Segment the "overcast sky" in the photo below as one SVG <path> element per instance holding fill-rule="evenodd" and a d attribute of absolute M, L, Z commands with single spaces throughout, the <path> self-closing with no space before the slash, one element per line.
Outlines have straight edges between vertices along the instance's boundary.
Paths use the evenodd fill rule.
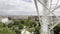
<path fill-rule="evenodd" d="M 37 14 L 36 11 L 35 6 L 33 2 L 33 0 L 0 0 L 0 15 L 36 15 Z M 38 1 L 38 3 L 40 14 L 42 14 L 42 6 Z M 54 12 L 57 16 L 58 15 L 60 14 L 60 9 L 59 9 Z M 53 4 L 56 3 L 57 0 L 53 0 Z M 60 2 L 59 1 L 59 3 L 60 3 Z M 59 4 L 58 3 L 58 5 L 59 5 Z"/>

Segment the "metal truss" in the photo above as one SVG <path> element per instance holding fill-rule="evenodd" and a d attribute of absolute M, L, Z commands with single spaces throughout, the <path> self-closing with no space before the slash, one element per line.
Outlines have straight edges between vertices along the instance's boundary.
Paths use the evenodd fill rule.
<path fill-rule="evenodd" d="M 53 26 L 52 24 L 50 28 L 49 26 L 49 30 L 53 29 L 56 25 L 60 23 L 60 20 L 58 16 L 56 16 L 53 12 L 58 9 L 60 8 L 60 4 L 58 7 L 58 4 L 59 0 L 57 0 L 57 2 L 54 9 L 52 11 L 51 8 L 52 4 L 52 0 L 51 1 L 49 10 L 43 3 L 43 2 L 40 1 L 42 0 L 34 0 L 34 1 L 36 8 L 39 19 L 40 24 L 41 24 L 40 19 L 39 11 L 38 8 L 37 1 L 40 2 L 41 5 L 49 11 L 49 13 L 45 15 L 47 16 L 47 15 L 51 14 L 55 16 L 58 20 L 57 23 L 56 22 Z"/>

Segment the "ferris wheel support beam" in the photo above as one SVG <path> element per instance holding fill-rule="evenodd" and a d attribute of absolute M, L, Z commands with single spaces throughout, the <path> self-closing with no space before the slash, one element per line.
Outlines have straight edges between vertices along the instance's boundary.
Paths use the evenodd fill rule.
<path fill-rule="evenodd" d="M 49 30 L 48 30 L 48 24 L 47 24 L 48 22 L 47 22 L 47 17 L 46 14 L 48 11 L 47 11 L 48 8 L 46 9 L 46 8 L 48 4 L 47 4 L 48 0 L 43 0 L 46 7 L 43 7 L 43 17 L 42 17 L 43 18 L 41 23 L 41 34 L 48 34 L 49 33 Z M 38 11 L 37 3 L 36 0 L 34 0 L 35 6 L 36 6 L 37 14 L 38 14 L 39 18 L 40 19 L 40 16 L 39 16 L 39 11 Z M 46 12 L 45 14 L 44 12 Z M 39 21 L 40 21 L 40 20 Z"/>
<path fill-rule="evenodd" d="M 50 23 L 48 22 L 48 16 L 46 14 L 49 13 L 50 10 L 47 7 L 48 7 L 48 0 L 43 0 L 43 3 L 44 5 L 43 5 L 44 7 L 43 7 L 42 24 L 41 24 L 41 34 L 49 34 L 49 28 L 48 28 L 48 23 Z M 47 8 L 47 9 L 46 8 Z M 48 9 L 48 10 L 47 9 Z M 49 10 L 49 11 L 48 10 Z"/>

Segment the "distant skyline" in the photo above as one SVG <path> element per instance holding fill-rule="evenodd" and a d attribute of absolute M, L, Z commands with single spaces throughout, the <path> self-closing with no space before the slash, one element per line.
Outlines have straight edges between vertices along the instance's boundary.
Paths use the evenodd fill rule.
<path fill-rule="evenodd" d="M 33 0 L 0 0 L 0 15 L 37 15 L 35 7 Z M 40 13 L 41 16 L 42 14 L 42 7 L 40 3 L 38 2 L 39 9 Z M 54 12 L 56 15 L 60 15 L 60 9 L 59 9 Z M 56 0 L 53 0 L 53 3 L 57 3 L 55 2 L 58 0 L 54 1 Z M 59 2 L 60 4 L 60 1 Z M 58 5 L 59 5 L 59 4 L 58 3 Z M 56 13 L 56 11 L 57 11 L 57 12 Z"/>

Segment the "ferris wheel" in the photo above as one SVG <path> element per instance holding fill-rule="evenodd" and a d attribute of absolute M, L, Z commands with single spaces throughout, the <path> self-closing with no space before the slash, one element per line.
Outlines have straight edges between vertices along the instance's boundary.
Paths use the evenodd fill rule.
<path fill-rule="evenodd" d="M 44 29 L 48 31 L 48 30 L 51 31 L 55 26 L 60 23 L 60 18 L 58 16 L 55 15 L 55 13 L 54 13 L 56 10 L 60 8 L 60 5 L 59 4 L 60 1 L 59 0 L 34 0 L 35 6 L 36 7 L 36 12 L 37 12 L 39 19 L 39 22 L 40 22 L 41 26 L 42 29 L 41 30 L 43 30 L 42 34 L 45 34 L 43 33 L 44 32 Z M 43 19 L 41 19 L 40 15 L 39 15 L 40 13 L 39 13 L 38 2 L 44 7 L 42 8 L 43 9 L 43 14 L 42 17 L 43 17 Z M 52 22 L 49 22 L 49 20 L 53 20 L 53 17 L 52 16 L 56 17 L 56 19 L 57 21 L 54 22 L 52 21 Z M 50 16 L 50 19 L 48 20 L 49 17 L 48 16 Z M 49 24 L 46 24 L 49 23 Z M 46 26 L 46 25 L 48 25 Z M 42 22 L 41 21 L 42 21 Z M 49 26 L 48 26 L 49 25 Z M 46 28 L 46 29 L 45 28 Z"/>

